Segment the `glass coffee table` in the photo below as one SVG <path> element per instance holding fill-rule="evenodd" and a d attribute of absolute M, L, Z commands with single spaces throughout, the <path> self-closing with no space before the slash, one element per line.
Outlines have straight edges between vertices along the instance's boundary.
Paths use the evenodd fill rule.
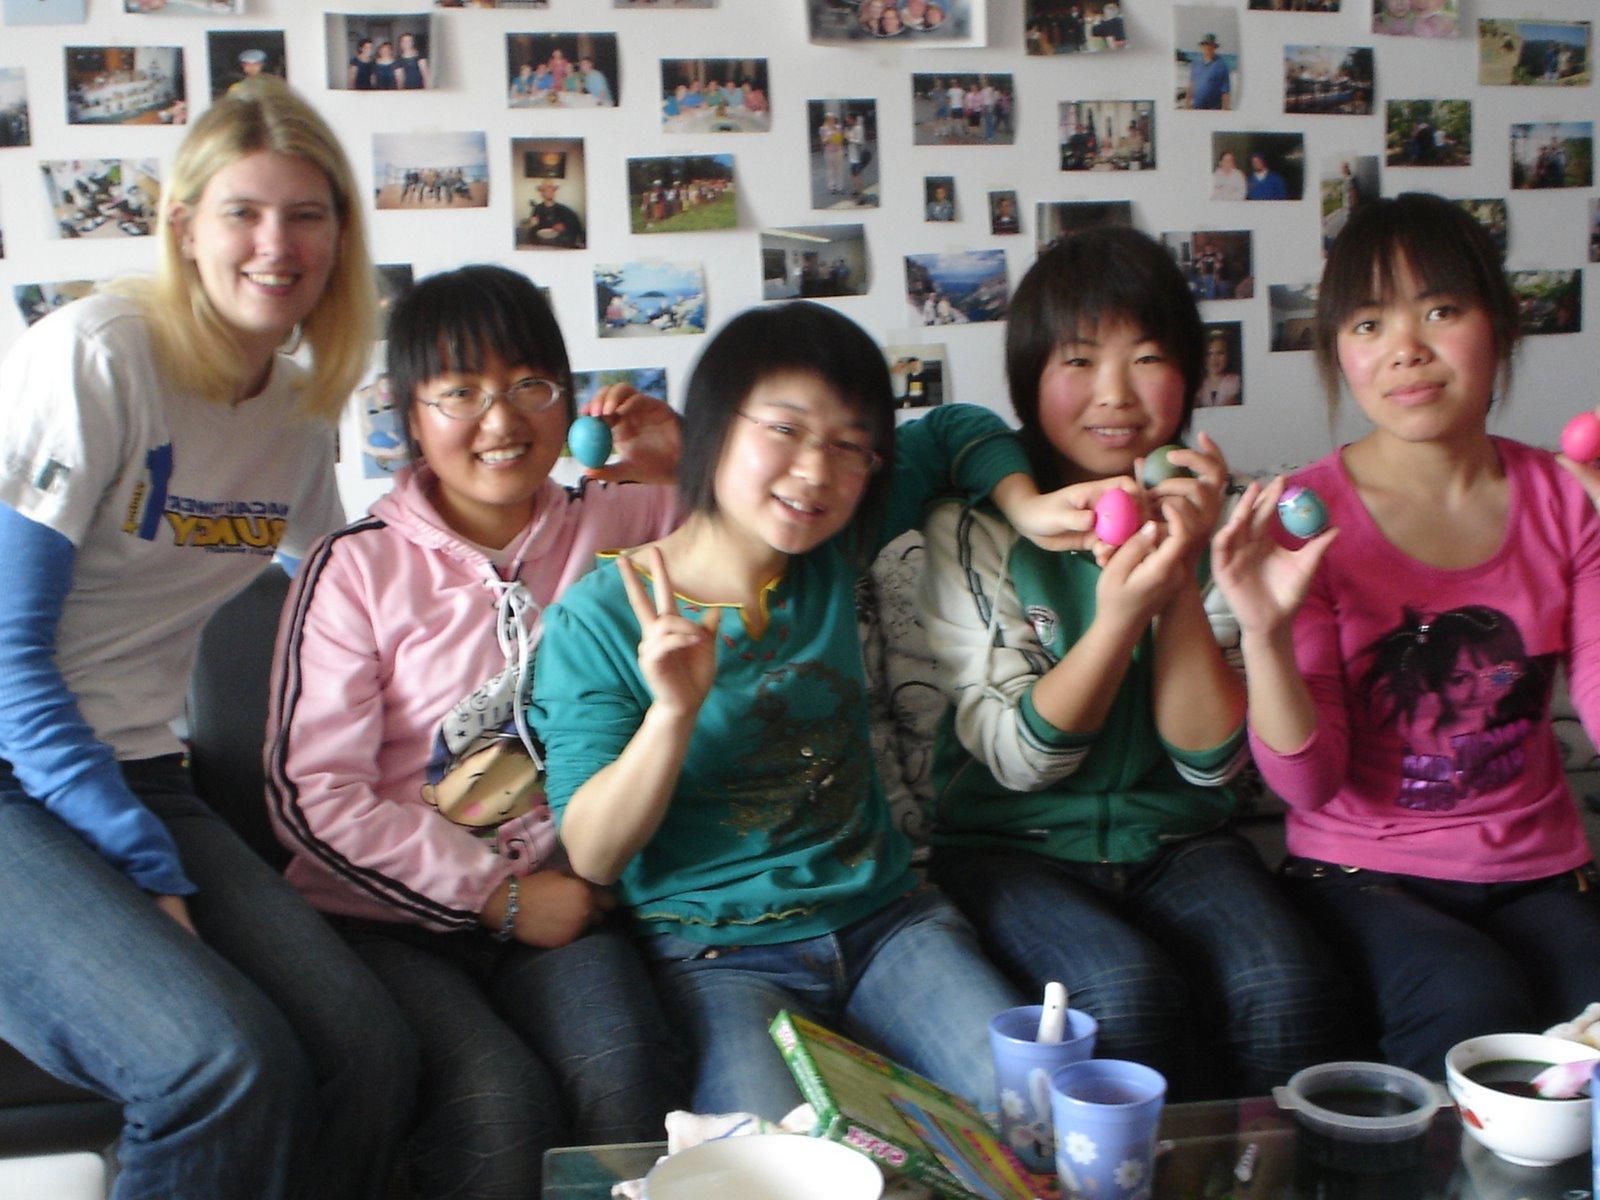
<path fill-rule="evenodd" d="M 1315 1142 L 1303 1137 L 1291 1114 L 1279 1110 L 1270 1098 L 1171 1105 L 1164 1110 L 1160 1133 L 1164 1145 L 1158 1157 L 1153 1200 L 1590 1200 L 1591 1170 L 1588 1155 L 1548 1168 L 1522 1168 L 1502 1161 L 1463 1134 L 1454 1108 L 1442 1108 L 1428 1131 L 1419 1163 L 1397 1171 L 1333 1170 L 1322 1163 Z M 556 1149 L 546 1154 L 543 1200 L 606 1200 L 615 1181 L 643 1176 L 665 1149 L 664 1142 L 620 1146 Z M 1355 1168 L 1378 1165 L 1342 1157 L 1340 1162 Z"/>

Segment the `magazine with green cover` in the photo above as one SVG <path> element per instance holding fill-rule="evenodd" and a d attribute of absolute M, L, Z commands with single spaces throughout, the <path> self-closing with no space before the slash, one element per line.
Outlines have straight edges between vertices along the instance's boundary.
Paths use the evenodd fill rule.
<path fill-rule="evenodd" d="M 1045 1193 L 1047 1182 L 1026 1173 L 1014 1157 L 1002 1146 L 981 1114 L 969 1102 L 877 1053 L 785 1009 L 774 1020 L 769 1030 L 803 1095 L 817 1113 L 819 1134 L 862 1151 L 888 1170 L 903 1173 L 954 1200 L 966 1200 L 974 1195 L 991 1195 L 1003 1200 L 1026 1200 Z M 940 1163 L 933 1149 L 906 1119 L 907 1110 L 948 1131 L 959 1131 L 964 1137 L 938 1143 L 945 1154 L 959 1140 L 970 1176 L 978 1176 L 990 1184 L 981 1191 L 970 1189 Z"/>

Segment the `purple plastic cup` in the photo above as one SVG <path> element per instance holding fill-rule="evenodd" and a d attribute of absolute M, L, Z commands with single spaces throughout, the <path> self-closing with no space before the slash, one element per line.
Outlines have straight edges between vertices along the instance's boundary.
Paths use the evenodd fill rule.
<path fill-rule="evenodd" d="M 1029 1005 L 1006 1010 L 990 1020 L 989 1033 L 996 1074 L 1001 1139 L 1030 1171 L 1048 1174 L 1054 1165 L 1053 1121 L 1050 1094 L 1050 1079 L 1058 1068 L 1087 1058 L 1092 1054 L 1097 1027 L 1095 1019 L 1082 1011 L 1069 1009 L 1063 1041 L 1056 1043 L 1035 1042 L 1043 1005 Z"/>
<path fill-rule="evenodd" d="M 1056 1164 L 1065 1200 L 1118 1200 L 1151 1195 L 1157 1128 L 1167 1086 L 1163 1075 L 1148 1067 L 1128 1061 L 1087 1059 L 1058 1069 L 1050 1081 L 1056 1140 Z"/>

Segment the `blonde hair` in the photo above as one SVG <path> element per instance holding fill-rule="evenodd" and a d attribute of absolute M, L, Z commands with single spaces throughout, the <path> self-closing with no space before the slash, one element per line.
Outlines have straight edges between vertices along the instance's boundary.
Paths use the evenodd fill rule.
<path fill-rule="evenodd" d="M 348 161 L 333 131 L 306 101 L 273 76 L 259 76 L 238 85 L 214 102 L 185 136 L 162 191 L 157 232 L 160 256 L 154 277 L 116 280 L 106 288 L 139 301 L 151 323 L 158 361 L 166 378 L 178 388 L 221 402 L 238 398 L 252 382 L 233 329 L 215 308 L 200 279 L 195 264 L 183 254 L 174 208 L 193 209 L 215 173 L 249 155 L 262 151 L 300 158 L 319 168 L 330 186 L 339 227 L 335 259 L 322 295 L 298 328 L 299 338 L 312 349 L 312 372 L 300 398 L 302 412 L 335 418 L 368 365 L 377 328 L 376 290 L 357 184 Z"/>

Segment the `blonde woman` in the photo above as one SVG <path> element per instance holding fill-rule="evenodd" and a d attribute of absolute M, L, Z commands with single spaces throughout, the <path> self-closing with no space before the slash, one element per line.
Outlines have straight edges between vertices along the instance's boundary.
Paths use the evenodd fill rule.
<path fill-rule="evenodd" d="M 258 77 L 218 100 L 184 138 L 160 203 L 157 270 L 65 307 L 28 330 L 0 366 L 0 561 L 6 562 L 11 599 L 0 619 L 0 976 L 0 1035 L 49 1072 L 122 1103 L 126 1119 L 115 1196 L 206 1200 L 297 1195 L 308 1180 L 326 1197 L 380 1196 L 413 1102 L 415 1048 L 387 994 L 304 902 L 197 797 L 170 724 L 178 715 L 205 619 L 280 554 L 291 556 L 343 520 L 332 473 L 333 420 L 369 354 L 375 305 L 356 184 L 331 129 L 280 81 Z M 283 353 L 296 342 L 311 352 L 307 370 Z"/>

